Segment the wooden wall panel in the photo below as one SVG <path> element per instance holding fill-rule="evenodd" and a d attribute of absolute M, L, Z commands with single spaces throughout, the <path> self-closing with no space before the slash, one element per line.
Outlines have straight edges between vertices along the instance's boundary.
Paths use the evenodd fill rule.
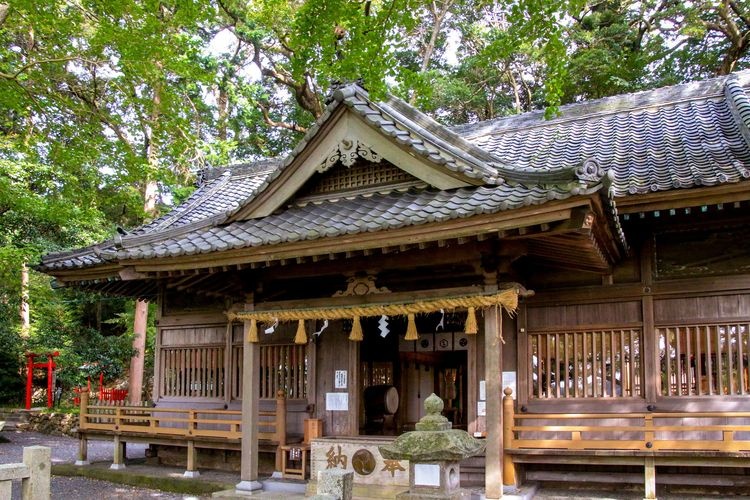
<path fill-rule="evenodd" d="M 222 324 L 190 327 L 172 328 L 161 328 L 161 347 L 174 346 L 182 346 L 205 345 L 219 344 L 224 346 L 226 337 L 226 323 Z"/>
<path fill-rule="evenodd" d="M 560 305 L 538 307 L 528 306 L 527 311 L 527 327 L 529 331 L 536 331 L 550 329 L 558 329 L 566 327 L 579 328 L 607 325 L 626 325 L 642 323 L 642 310 L 640 301 L 634 301 L 595 303 L 594 304 Z"/>
<path fill-rule="evenodd" d="M 742 319 L 750 318 L 750 294 L 734 294 L 732 295 L 719 295 L 702 297 L 672 298 L 655 299 L 654 304 L 655 322 L 660 323 L 693 322 L 704 320 L 719 320 Z"/>
<path fill-rule="evenodd" d="M 325 434 L 331 436 L 355 436 L 360 431 L 356 428 L 350 428 L 352 424 L 350 414 L 358 415 L 359 403 L 358 399 L 357 374 L 352 372 L 351 367 L 352 362 L 357 364 L 357 359 L 350 361 L 351 349 L 348 333 L 343 331 L 343 325 L 341 321 L 330 321 L 329 327 L 317 338 L 316 381 L 316 418 L 325 419 Z M 326 396 L 328 392 L 349 393 L 349 411 L 326 411 Z M 348 370 L 348 390 L 334 389 L 335 370 Z"/>

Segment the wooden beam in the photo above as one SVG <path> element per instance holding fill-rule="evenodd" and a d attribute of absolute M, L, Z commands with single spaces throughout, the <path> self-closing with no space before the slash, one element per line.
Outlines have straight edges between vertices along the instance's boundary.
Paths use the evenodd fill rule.
<path fill-rule="evenodd" d="M 619 214 L 630 214 L 644 212 L 692 207 L 722 203 L 730 203 L 741 201 L 750 200 L 750 184 L 747 180 L 739 183 L 726 184 L 718 186 L 687 189 L 678 189 L 662 192 L 628 196 L 614 199 Z"/>

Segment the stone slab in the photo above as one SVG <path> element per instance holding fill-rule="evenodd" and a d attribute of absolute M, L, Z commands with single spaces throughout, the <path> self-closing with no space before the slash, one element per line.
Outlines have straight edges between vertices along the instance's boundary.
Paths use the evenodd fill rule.
<path fill-rule="evenodd" d="M 354 472 L 354 485 L 375 485 L 379 487 L 392 488 L 397 491 L 407 490 L 409 486 L 409 462 L 405 460 L 386 460 L 380 454 L 378 447 L 393 441 L 393 437 L 324 437 L 311 441 L 311 477 L 316 480 L 318 472 L 331 469 L 337 469 Z"/>

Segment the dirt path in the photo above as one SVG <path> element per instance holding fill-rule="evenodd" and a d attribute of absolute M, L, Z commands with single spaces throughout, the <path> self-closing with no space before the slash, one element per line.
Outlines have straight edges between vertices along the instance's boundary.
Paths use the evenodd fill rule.
<path fill-rule="evenodd" d="M 171 500 L 202 498 L 193 496 L 171 493 L 117 484 L 80 477 L 53 476 L 51 483 L 52 499 L 68 500 L 87 499 L 148 499 Z M 79 443 L 75 438 L 48 435 L 32 432 L 4 432 L 0 435 L 10 442 L 0 442 L 0 464 L 22 462 L 24 446 L 49 446 L 52 450 L 52 464 L 75 463 Z M 89 441 L 88 455 L 89 461 L 112 461 L 112 442 Z M 144 457 L 145 445 L 128 444 L 128 457 Z M 14 481 L 13 487 L 12 500 L 20 500 L 20 481 Z"/>

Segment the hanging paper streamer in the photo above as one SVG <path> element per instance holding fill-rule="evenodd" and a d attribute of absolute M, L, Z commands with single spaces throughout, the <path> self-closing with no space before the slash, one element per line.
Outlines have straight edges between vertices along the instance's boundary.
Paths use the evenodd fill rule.
<path fill-rule="evenodd" d="M 275 322 L 269 327 L 264 330 L 264 333 L 268 335 L 274 333 L 274 332 L 277 327 L 279 323 L 279 321 L 277 318 L 273 321 Z"/>
<path fill-rule="evenodd" d="M 475 311 L 475 307 L 468 307 L 467 312 L 467 318 L 465 324 L 465 334 L 477 334 L 478 332 L 477 320 Z"/>
<path fill-rule="evenodd" d="M 363 332 L 359 316 L 354 316 L 352 324 L 352 328 L 350 333 L 349 340 L 356 341 L 363 341 Z"/>
<path fill-rule="evenodd" d="M 314 336 L 318 336 L 329 326 L 329 322 L 326 318 L 326 320 L 324 320 L 322 327 L 317 331 L 313 333 Z"/>
<path fill-rule="evenodd" d="M 256 343 L 259 341 L 258 336 L 257 319 L 251 319 L 247 337 L 247 341 L 251 343 Z"/>
<path fill-rule="evenodd" d="M 440 329 L 445 330 L 445 313 L 444 309 L 440 308 L 441 318 L 435 330 L 436 332 L 440 330 Z"/>
<path fill-rule="evenodd" d="M 388 317 L 386 315 L 382 315 L 378 322 L 379 327 L 380 331 L 380 336 L 383 338 L 387 337 L 389 333 L 388 321 Z"/>
<path fill-rule="evenodd" d="M 307 339 L 305 327 L 304 320 L 300 319 L 298 322 L 298 328 L 294 340 L 295 344 L 307 344 Z"/>
<path fill-rule="evenodd" d="M 405 340 L 418 340 L 418 334 L 415 321 L 415 316 L 412 312 L 407 315 L 408 320 L 406 333 Z"/>

